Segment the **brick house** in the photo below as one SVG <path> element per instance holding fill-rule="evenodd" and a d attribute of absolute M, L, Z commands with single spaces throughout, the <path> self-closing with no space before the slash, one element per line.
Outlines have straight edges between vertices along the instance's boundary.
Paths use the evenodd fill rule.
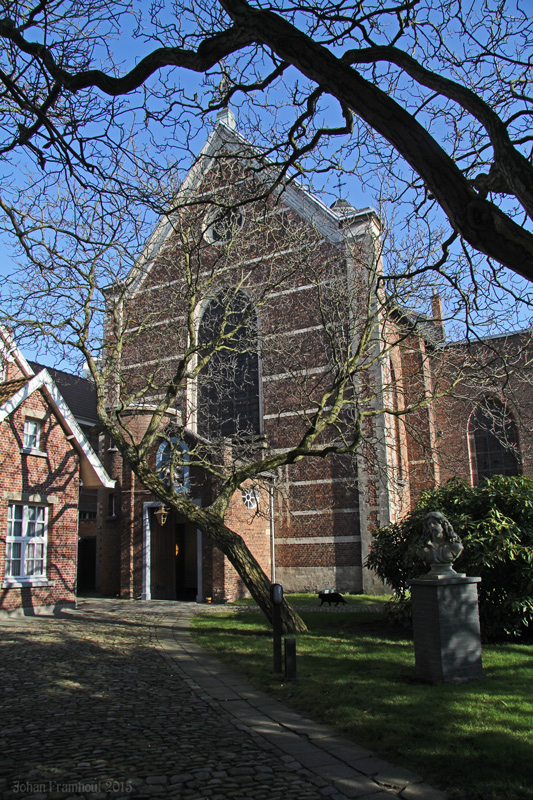
<path fill-rule="evenodd" d="M 65 605 L 75 605 L 76 589 L 80 480 L 87 489 L 111 488 L 113 484 L 77 423 L 48 371 L 44 368 L 36 374 L 13 343 L 3 328 L 0 332 L 0 351 L 3 371 L 0 387 L 0 445 L 2 456 L 0 496 L 0 614 L 35 614 L 44 609 L 55 610 Z"/>
<path fill-rule="evenodd" d="M 367 418 L 365 435 L 372 446 L 351 457 L 304 458 L 259 485 L 242 486 L 235 494 L 226 515 L 227 525 L 242 536 L 265 570 L 289 591 L 314 591 L 329 587 L 346 592 L 379 591 L 381 587 L 364 563 L 374 529 L 407 514 L 420 491 L 458 473 L 476 482 L 481 475 L 500 469 L 504 452 L 530 449 L 531 431 L 527 424 L 518 433 L 509 404 L 502 405 L 500 379 L 464 382 L 460 394 L 427 406 L 423 401 L 458 368 L 476 373 L 476 362 L 488 360 L 482 342 L 477 351 L 445 342 L 440 301 L 435 296 L 431 316 L 407 314 L 399 308 L 387 318 L 384 355 L 374 359 L 357 391 L 368 390 L 369 405 L 383 403 L 398 411 L 417 400 L 420 406 L 407 421 L 391 413 Z M 230 290 L 239 313 L 246 316 L 262 285 L 285 276 L 254 317 L 253 334 L 258 341 L 243 358 L 234 360 L 234 387 L 209 382 L 209 374 L 189 384 L 169 411 L 165 425 L 179 429 L 185 450 L 218 432 L 230 439 L 243 432 L 264 452 L 280 452 L 293 442 L 328 370 L 327 340 L 315 275 L 342 273 L 350 286 L 364 287 L 365 263 L 379 258 L 380 223 L 372 208 L 356 209 L 341 199 L 330 208 L 296 184 L 288 185 L 281 196 L 245 203 L 246 170 L 255 157 L 235 128 L 233 115 L 226 108 L 179 191 L 191 204 L 208 197 L 203 212 L 202 274 L 210 276 L 212 291 L 198 310 L 195 323 L 199 342 L 206 341 Z M 111 441 L 103 442 L 102 458 L 117 487 L 107 498 L 98 539 L 102 592 L 146 599 L 211 599 L 221 602 L 244 595 L 244 588 L 223 555 L 186 522 L 163 513 L 159 501 L 150 495 L 120 458 Z M 166 218 L 156 229 L 123 295 L 121 311 L 125 333 L 118 384 L 110 389 L 111 402 L 119 384 L 138 390 L 147 382 L 153 394 L 127 409 L 132 436 L 141 436 L 147 422 L 141 406 L 155 402 L 180 359 L 188 336 L 179 264 L 191 238 L 182 232 L 192 222 Z M 198 505 L 210 504 L 216 487 L 213 477 L 184 463 L 181 486 Z M 225 216 L 208 218 L 217 190 L 231 208 Z M 530 457 L 507 457 L 506 471 L 531 471 Z M 305 268 L 290 269 L 290 252 L 306 250 Z M 489 347 L 504 363 L 508 356 L 509 337 Z M 523 369 L 517 393 L 527 397 L 528 367 Z M 241 260 L 228 263 L 223 256 L 225 244 Z M 488 432 L 484 406 L 493 410 Z M 163 442 L 153 462 L 166 456 Z M 515 359 L 522 359 L 522 348 L 515 343 Z M 229 448 L 228 459 L 240 457 Z M 283 348 L 266 344 L 285 341 Z"/>
<path fill-rule="evenodd" d="M 99 438 L 97 431 L 98 418 L 96 408 L 96 390 L 93 382 L 85 376 L 74 375 L 62 370 L 46 367 L 66 404 L 94 451 L 98 454 Z M 94 592 L 98 581 L 97 568 L 97 542 L 98 488 L 89 488 L 83 485 L 80 490 L 79 505 L 78 573 L 77 578 L 77 592 Z M 36 374 L 45 368 L 37 362 L 29 361 L 30 366 Z"/>

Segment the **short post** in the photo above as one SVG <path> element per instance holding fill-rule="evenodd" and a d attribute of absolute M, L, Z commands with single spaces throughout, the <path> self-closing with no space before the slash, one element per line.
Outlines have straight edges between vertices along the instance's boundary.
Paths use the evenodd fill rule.
<path fill-rule="evenodd" d="M 457 574 L 453 576 L 426 576 L 411 580 L 412 606 L 416 677 L 432 683 L 475 680 L 482 678 L 482 655 L 477 590 L 477 585 L 481 579 Z"/>
<path fill-rule="evenodd" d="M 285 646 L 285 680 L 290 681 L 296 680 L 296 639 L 291 637 L 284 640 Z"/>
<path fill-rule="evenodd" d="M 282 662 L 282 632 L 281 609 L 281 605 L 283 601 L 283 589 L 281 584 L 275 583 L 271 585 L 272 616 L 273 630 L 273 668 L 275 673 L 283 673 Z"/>

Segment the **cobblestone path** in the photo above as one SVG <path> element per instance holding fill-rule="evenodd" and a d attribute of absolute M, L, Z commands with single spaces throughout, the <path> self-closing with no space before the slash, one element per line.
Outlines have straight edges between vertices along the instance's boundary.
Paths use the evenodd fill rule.
<path fill-rule="evenodd" d="M 158 797 L 190 800 L 341 800 L 348 796 L 388 798 L 392 795 L 364 776 L 358 793 L 341 793 L 332 782 L 303 766 L 293 755 L 285 753 L 227 711 L 190 680 L 176 661 L 162 651 L 156 633 L 162 614 L 135 603 L 117 603 L 108 609 L 81 602 L 79 609 L 58 618 L 46 617 L 0 620 L 0 793 L 5 799 L 104 798 Z"/>

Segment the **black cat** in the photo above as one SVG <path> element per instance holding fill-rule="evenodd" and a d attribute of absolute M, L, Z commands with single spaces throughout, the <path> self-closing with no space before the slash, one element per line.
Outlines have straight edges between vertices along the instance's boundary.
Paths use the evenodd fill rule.
<path fill-rule="evenodd" d="M 346 601 L 340 593 L 336 592 L 319 592 L 318 597 L 321 601 L 321 607 L 326 601 L 330 607 L 333 601 L 336 607 L 340 604 L 338 603 L 346 604 Z"/>

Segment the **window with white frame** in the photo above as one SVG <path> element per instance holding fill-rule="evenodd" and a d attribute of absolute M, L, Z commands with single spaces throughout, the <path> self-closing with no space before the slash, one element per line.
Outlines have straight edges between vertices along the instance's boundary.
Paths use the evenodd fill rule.
<path fill-rule="evenodd" d="M 251 509 L 257 508 L 258 504 L 258 492 L 256 486 L 248 486 L 243 488 L 241 493 L 242 497 L 242 501 L 246 508 Z"/>
<path fill-rule="evenodd" d="M 19 580 L 46 577 L 46 549 L 48 510 L 46 506 L 15 504 L 10 504 L 8 508 L 6 547 L 6 560 L 5 577 Z"/>
<path fill-rule="evenodd" d="M 23 449 L 40 449 L 41 420 L 31 418 L 26 418 L 24 422 L 24 430 Z"/>

